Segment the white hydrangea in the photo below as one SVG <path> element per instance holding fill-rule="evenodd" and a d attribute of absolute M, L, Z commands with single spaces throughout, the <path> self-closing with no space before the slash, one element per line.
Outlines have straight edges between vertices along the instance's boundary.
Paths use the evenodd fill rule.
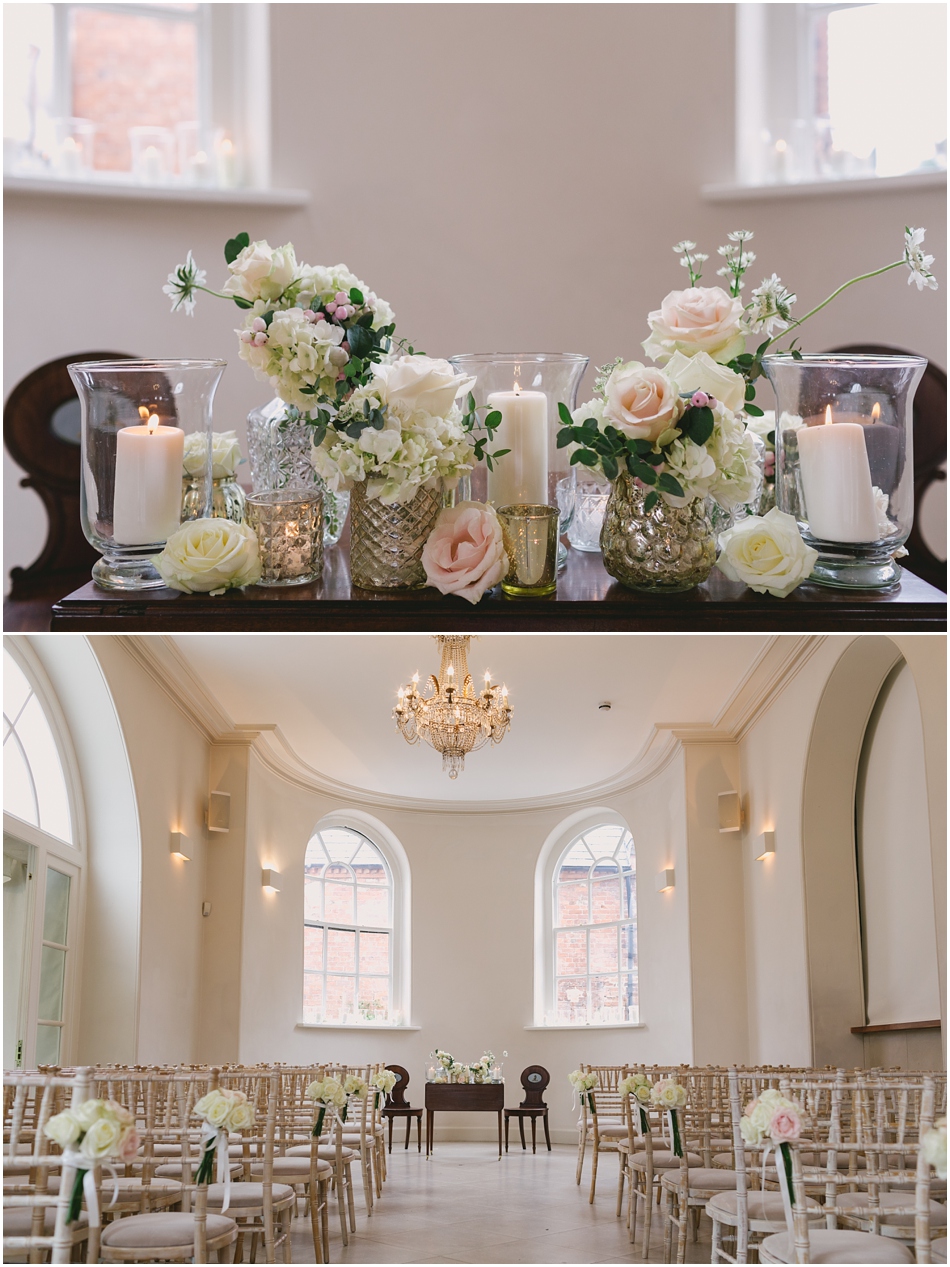
<path fill-rule="evenodd" d="M 312 409 L 315 395 L 302 389 L 316 386 L 318 393 L 334 392 L 339 370 L 329 356 L 343 341 L 345 332 L 340 326 L 324 321 L 311 322 L 302 309 L 292 308 L 275 313 L 269 327 L 254 334 L 261 342 L 241 340 L 239 344 L 240 355 L 251 367 L 259 379 L 269 381 L 281 399 L 304 410 Z M 254 333 L 254 323 L 263 319 L 252 309 L 245 320 L 244 332 Z"/>
<path fill-rule="evenodd" d="M 723 509 L 729 510 L 752 501 L 756 496 L 762 478 L 754 438 L 745 425 L 728 410 L 719 410 L 717 414 L 715 429 L 706 446 L 715 463 L 717 474 L 710 487 L 710 494 Z"/>

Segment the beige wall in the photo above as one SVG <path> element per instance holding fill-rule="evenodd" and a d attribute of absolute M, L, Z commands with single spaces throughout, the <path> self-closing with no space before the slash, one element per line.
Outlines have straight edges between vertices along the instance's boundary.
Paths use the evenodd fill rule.
<path fill-rule="evenodd" d="M 234 309 L 203 296 L 194 319 L 170 316 L 161 284 L 190 247 L 213 283 L 224 275 L 223 242 L 241 228 L 276 244 L 291 239 L 309 262 L 345 261 L 396 308 L 400 331 L 432 355 L 504 347 L 584 351 L 595 364 L 639 352 L 647 312 L 685 278 L 669 247 L 684 236 L 695 239 L 712 255 L 707 282 L 714 281 L 715 249 L 733 227 L 752 227 L 763 277 L 776 270 L 809 307 L 840 281 L 899 256 L 904 224 L 924 224 L 940 278 L 946 258 L 944 190 L 897 191 L 721 205 L 702 201 L 700 185 L 731 178 L 733 144 L 734 6 L 666 4 L 410 5 L 288 4 L 271 7 L 274 183 L 311 190 L 311 204 L 301 211 L 92 201 L 20 195 L 6 199 L 6 295 L 4 392 L 46 359 L 96 348 L 167 357 L 222 356 L 231 362 L 218 395 L 217 426 L 242 428 L 247 411 L 271 395 L 236 358 Z M 911 348 L 945 364 L 945 305 L 942 293 L 918 293 L 896 272 L 854 289 L 811 323 L 803 343 L 813 351 L 854 341 L 878 341 Z M 36 494 L 17 489 L 15 467 L 5 465 L 5 566 L 28 563 L 38 552 L 46 529 Z M 322 111 L 336 68 L 348 85 L 345 111 L 332 119 Z M 699 86 L 690 84 L 689 50 L 702 50 Z"/>

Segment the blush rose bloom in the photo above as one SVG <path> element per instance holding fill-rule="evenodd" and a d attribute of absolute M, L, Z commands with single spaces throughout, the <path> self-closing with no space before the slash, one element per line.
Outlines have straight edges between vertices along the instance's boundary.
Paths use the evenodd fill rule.
<path fill-rule="evenodd" d="M 730 579 L 744 582 L 756 593 L 769 593 L 776 597 L 785 597 L 810 575 L 818 558 L 818 553 L 803 541 L 794 517 L 774 507 L 765 517 L 750 516 L 720 535 L 719 541 L 722 551 L 716 565 Z"/>
<path fill-rule="evenodd" d="M 168 538 L 164 550 L 154 561 L 167 587 L 186 593 L 202 592 L 216 595 L 224 593 L 228 588 L 256 584 L 262 573 L 258 542 L 255 532 L 245 525 L 221 518 L 203 518 L 191 521 L 180 528 Z"/>
<path fill-rule="evenodd" d="M 684 290 L 674 290 L 665 297 L 659 310 L 648 313 L 651 334 L 643 344 L 646 354 L 662 364 L 678 350 L 691 357 L 699 352 L 707 352 L 716 362 L 725 363 L 744 351 L 745 337 L 740 323 L 744 310 L 740 299 L 731 297 L 719 287 L 691 287 Z"/>
<path fill-rule="evenodd" d="M 674 385 L 663 371 L 633 361 L 618 366 L 611 372 L 604 389 L 604 419 L 614 425 L 631 439 L 655 441 L 666 431 L 675 426 L 685 408 Z"/>
<path fill-rule="evenodd" d="M 707 352 L 699 352 L 690 357 L 677 350 L 664 367 L 664 373 L 673 382 L 680 393 L 691 395 L 697 391 L 702 391 L 715 398 L 731 412 L 738 413 L 744 407 L 746 383 L 743 377 L 717 362 Z"/>
<path fill-rule="evenodd" d="M 443 510 L 423 549 L 422 558 L 428 584 L 444 594 L 455 594 L 475 605 L 486 591 L 501 581 L 508 569 L 508 558 L 504 550 L 501 527 L 493 507 L 478 502 L 462 502 L 453 508 Z"/>
<path fill-rule="evenodd" d="M 475 378 L 457 376 L 448 360 L 423 356 L 403 356 L 391 363 L 374 366 L 372 384 L 375 388 L 381 384 L 384 401 L 391 404 L 402 402 L 413 412 L 419 410 L 436 417 L 447 418 L 457 397 L 475 383 Z"/>
<path fill-rule="evenodd" d="M 118 1154 L 120 1160 L 128 1164 L 134 1160 L 141 1144 L 141 1139 L 136 1129 L 133 1127 L 127 1130 L 121 1141 Z"/>
<path fill-rule="evenodd" d="M 298 270 L 293 245 L 289 243 L 279 248 L 271 248 L 265 239 L 248 244 L 228 267 L 231 274 L 222 291 L 252 303 L 260 298 L 270 303 L 278 299 L 296 277 Z"/>
<path fill-rule="evenodd" d="M 796 1108 L 791 1106 L 783 1106 L 778 1109 L 772 1118 L 769 1129 L 769 1133 L 773 1141 L 777 1143 L 797 1140 L 801 1137 L 802 1123 L 800 1115 Z"/>

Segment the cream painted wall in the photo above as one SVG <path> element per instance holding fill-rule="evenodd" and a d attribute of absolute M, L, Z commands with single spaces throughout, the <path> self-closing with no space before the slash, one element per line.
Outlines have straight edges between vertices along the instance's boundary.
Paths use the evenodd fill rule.
<path fill-rule="evenodd" d="M 193 319 L 171 316 L 160 286 L 190 246 L 213 282 L 223 275 L 222 242 L 242 228 L 273 243 L 291 240 L 310 262 L 345 262 L 395 305 L 401 331 L 432 355 L 507 346 L 583 351 L 597 365 L 620 354 L 637 355 L 647 312 L 684 279 L 669 246 L 685 236 L 697 240 L 713 256 L 728 229 L 752 227 L 764 276 L 776 270 L 810 307 L 840 281 L 899 256 L 904 224 L 925 224 L 938 275 L 944 277 L 946 198 L 942 190 L 897 191 L 721 205 L 701 200 L 701 184 L 731 179 L 733 155 L 734 6 L 726 4 L 399 5 L 287 4 L 272 6 L 273 182 L 311 190 L 310 207 L 297 211 L 92 201 L 17 195 L 6 198 L 5 396 L 28 371 L 54 357 L 100 348 L 152 356 L 222 356 L 231 362 L 218 395 L 217 426 L 242 429 L 247 410 L 271 395 L 236 358 L 233 309 L 204 296 Z M 847 293 L 809 326 L 804 346 L 816 350 L 855 341 L 876 341 L 912 348 L 945 365 L 945 306 L 942 294 L 918 293 L 896 272 Z M 5 458 L 5 568 L 32 561 L 44 540 L 44 514 L 34 493 L 17 488 L 18 470 Z M 355 67 L 358 86 L 347 93 L 343 122 L 327 125 L 307 94 L 317 65 Z M 685 44 L 702 51 L 704 92 L 683 91 Z"/>

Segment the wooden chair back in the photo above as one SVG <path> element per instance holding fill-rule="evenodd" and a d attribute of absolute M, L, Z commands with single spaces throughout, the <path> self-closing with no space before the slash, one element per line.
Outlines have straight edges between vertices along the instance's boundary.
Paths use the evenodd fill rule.
<path fill-rule="evenodd" d="M 387 1099 L 387 1107 L 402 1108 L 410 1107 L 409 1101 L 405 1098 L 410 1076 L 408 1072 L 404 1067 L 394 1064 L 390 1064 L 385 1067 L 396 1076 L 396 1081 Z"/>
<path fill-rule="evenodd" d="M 550 1082 L 550 1073 L 543 1067 L 539 1065 L 532 1065 L 523 1070 L 520 1078 L 525 1095 L 519 1107 L 526 1108 L 545 1108 L 544 1093 Z"/>

